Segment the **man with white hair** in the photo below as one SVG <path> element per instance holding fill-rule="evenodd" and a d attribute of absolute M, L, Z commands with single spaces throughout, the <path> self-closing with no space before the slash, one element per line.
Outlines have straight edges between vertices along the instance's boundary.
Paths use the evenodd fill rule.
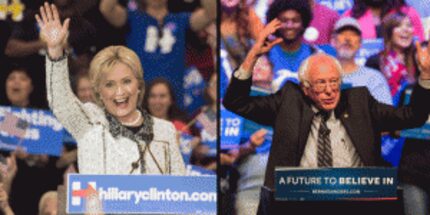
<path fill-rule="evenodd" d="M 422 69 L 419 79 L 419 84 L 415 85 L 410 105 L 400 108 L 396 108 L 379 102 L 373 98 L 367 89 L 363 87 L 344 90 L 340 90 L 342 68 L 339 62 L 334 58 L 322 53 L 313 54 L 303 62 L 299 70 L 300 85 L 288 82 L 275 94 L 261 97 L 255 97 L 249 96 L 252 79 L 252 70 L 259 56 L 267 52 L 275 45 L 283 41 L 279 38 L 269 41 L 269 36 L 282 26 L 282 22 L 274 18 L 261 32 L 258 38 L 238 70 L 233 73 L 233 77 L 223 100 L 224 106 L 231 111 L 260 124 L 273 126 L 274 134 L 265 176 L 265 180 L 260 199 L 259 214 L 279 214 L 279 205 L 273 199 L 275 167 L 302 167 L 306 168 L 380 166 L 384 163 L 381 157 L 380 132 L 416 127 L 423 125 L 426 121 L 430 112 L 430 103 L 426 102 L 430 100 L 430 61 L 430 51 L 424 51 L 419 47 L 419 64 Z"/>

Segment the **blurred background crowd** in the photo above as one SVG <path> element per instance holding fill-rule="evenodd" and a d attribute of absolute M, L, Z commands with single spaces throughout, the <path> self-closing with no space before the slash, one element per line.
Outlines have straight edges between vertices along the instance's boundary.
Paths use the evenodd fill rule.
<path fill-rule="evenodd" d="M 216 40 L 216 1 L 208 0 L 65 0 L 48 0 L 58 7 L 61 19 L 71 18 L 70 31 L 67 43 L 70 77 L 75 94 L 83 102 L 93 102 L 92 85 L 88 76 L 89 63 L 97 52 L 110 45 L 123 45 L 132 49 L 140 56 L 143 66 L 146 89 L 143 107 L 153 116 L 173 122 L 177 130 L 177 136 L 189 175 L 216 174 L 216 127 L 217 105 Z M 78 173 L 76 144 L 67 133 L 60 143 L 62 150 L 58 155 L 28 152 L 24 147 L 29 135 L 19 130 L 33 127 L 29 122 L 23 127 L 15 127 L 13 117 L 7 119 L 6 113 L 2 113 L 3 124 L 14 129 L 0 131 L 0 142 L 5 142 L 1 134 L 17 132 L 20 141 L 14 149 L 1 147 L 0 166 L 1 173 L 0 194 L 0 210 L 5 214 L 40 215 L 57 214 L 57 187 L 66 183 L 66 173 Z M 48 110 L 45 79 L 45 44 L 39 37 L 39 30 L 34 17 L 45 0 L 0 0 L 0 84 L 4 88 L 0 90 L 0 106 L 4 110 L 9 107 L 33 110 Z M 119 25 L 107 15 L 103 5 L 114 3 L 127 9 L 128 17 L 124 25 Z M 203 13 L 206 17 L 205 21 L 192 19 L 194 15 Z"/>

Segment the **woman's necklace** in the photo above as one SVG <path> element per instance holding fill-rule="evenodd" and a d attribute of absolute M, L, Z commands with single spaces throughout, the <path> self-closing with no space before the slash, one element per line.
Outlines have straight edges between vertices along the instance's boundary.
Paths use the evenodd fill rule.
<path fill-rule="evenodd" d="M 142 113 L 140 111 L 136 110 L 138 114 L 138 118 L 137 116 L 136 119 L 132 122 L 121 122 L 121 124 L 128 127 L 132 127 L 136 125 L 137 125 L 137 124 L 142 118 Z"/>

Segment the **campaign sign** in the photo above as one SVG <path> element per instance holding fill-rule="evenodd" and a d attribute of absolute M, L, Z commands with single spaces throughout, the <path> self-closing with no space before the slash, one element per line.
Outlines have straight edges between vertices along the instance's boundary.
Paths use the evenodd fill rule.
<path fill-rule="evenodd" d="M 220 146 L 221 150 L 226 149 L 230 149 L 237 148 L 239 145 L 240 140 L 241 136 L 242 124 L 243 118 L 227 110 L 222 106 L 221 105 L 221 109 L 220 130 L 221 133 L 220 138 Z"/>
<path fill-rule="evenodd" d="M 362 45 L 358 52 L 358 53 L 355 58 L 356 63 L 360 65 L 365 65 L 366 61 L 369 57 L 378 53 L 383 50 L 384 46 L 383 39 L 379 38 L 380 39 L 366 39 L 362 41 Z"/>
<path fill-rule="evenodd" d="M 47 154 L 55 156 L 59 156 L 61 154 L 62 150 L 64 128 L 50 111 L 35 109 L 10 107 L 6 106 L 0 106 L 0 121 L 2 129 L 0 129 L 0 150 L 13 151 L 19 147 L 26 152 L 32 154 Z"/>
<path fill-rule="evenodd" d="M 325 201 L 348 200 L 397 200 L 397 172 L 396 168 L 369 167 L 371 168 L 317 168 L 313 169 L 307 168 L 276 168 L 275 177 L 275 198 L 278 200 L 304 201 Z"/>
<path fill-rule="evenodd" d="M 94 212 L 94 205 L 98 205 L 88 195 L 95 195 L 98 202 L 100 212 L 107 214 L 113 213 L 118 214 L 216 214 L 216 205 L 217 197 L 215 176 L 201 176 L 197 177 L 187 176 L 140 175 L 92 175 L 68 174 L 67 197 L 67 213 L 72 214 L 82 214 L 88 211 Z"/>
<path fill-rule="evenodd" d="M 344 13 L 347 10 L 351 9 L 353 5 L 354 1 L 355 0 L 317 0 L 318 3 L 326 6 L 331 9 L 336 11 L 340 14 Z"/>
<path fill-rule="evenodd" d="M 424 125 L 424 126 L 416 128 L 403 130 L 401 131 L 400 136 L 404 137 L 409 138 L 417 139 L 430 140 L 430 115 L 427 121 Z M 410 104 L 409 103 L 412 92 L 412 89 L 410 88 L 409 88 L 405 90 L 404 105 Z"/>
<path fill-rule="evenodd" d="M 187 112 L 191 113 L 194 112 L 200 108 L 205 102 L 203 97 L 204 91 L 206 87 L 206 83 L 197 68 L 193 67 L 186 69 L 184 77 L 183 87 L 184 89 L 184 100 L 183 102 Z"/>

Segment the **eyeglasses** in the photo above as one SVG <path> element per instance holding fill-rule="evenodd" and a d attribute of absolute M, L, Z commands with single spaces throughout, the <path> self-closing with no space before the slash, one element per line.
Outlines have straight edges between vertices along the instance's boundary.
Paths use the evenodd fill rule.
<path fill-rule="evenodd" d="M 327 88 L 328 85 L 330 85 L 330 88 L 333 90 L 339 90 L 340 84 L 341 84 L 341 80 L 339 79 L 333 79 L 328 81 L 324 80 L 319 80 L 312 84 L 309 82 L 308 82 L 313 89 L 316 93 L 320 93 L 324 92 Z"/>

